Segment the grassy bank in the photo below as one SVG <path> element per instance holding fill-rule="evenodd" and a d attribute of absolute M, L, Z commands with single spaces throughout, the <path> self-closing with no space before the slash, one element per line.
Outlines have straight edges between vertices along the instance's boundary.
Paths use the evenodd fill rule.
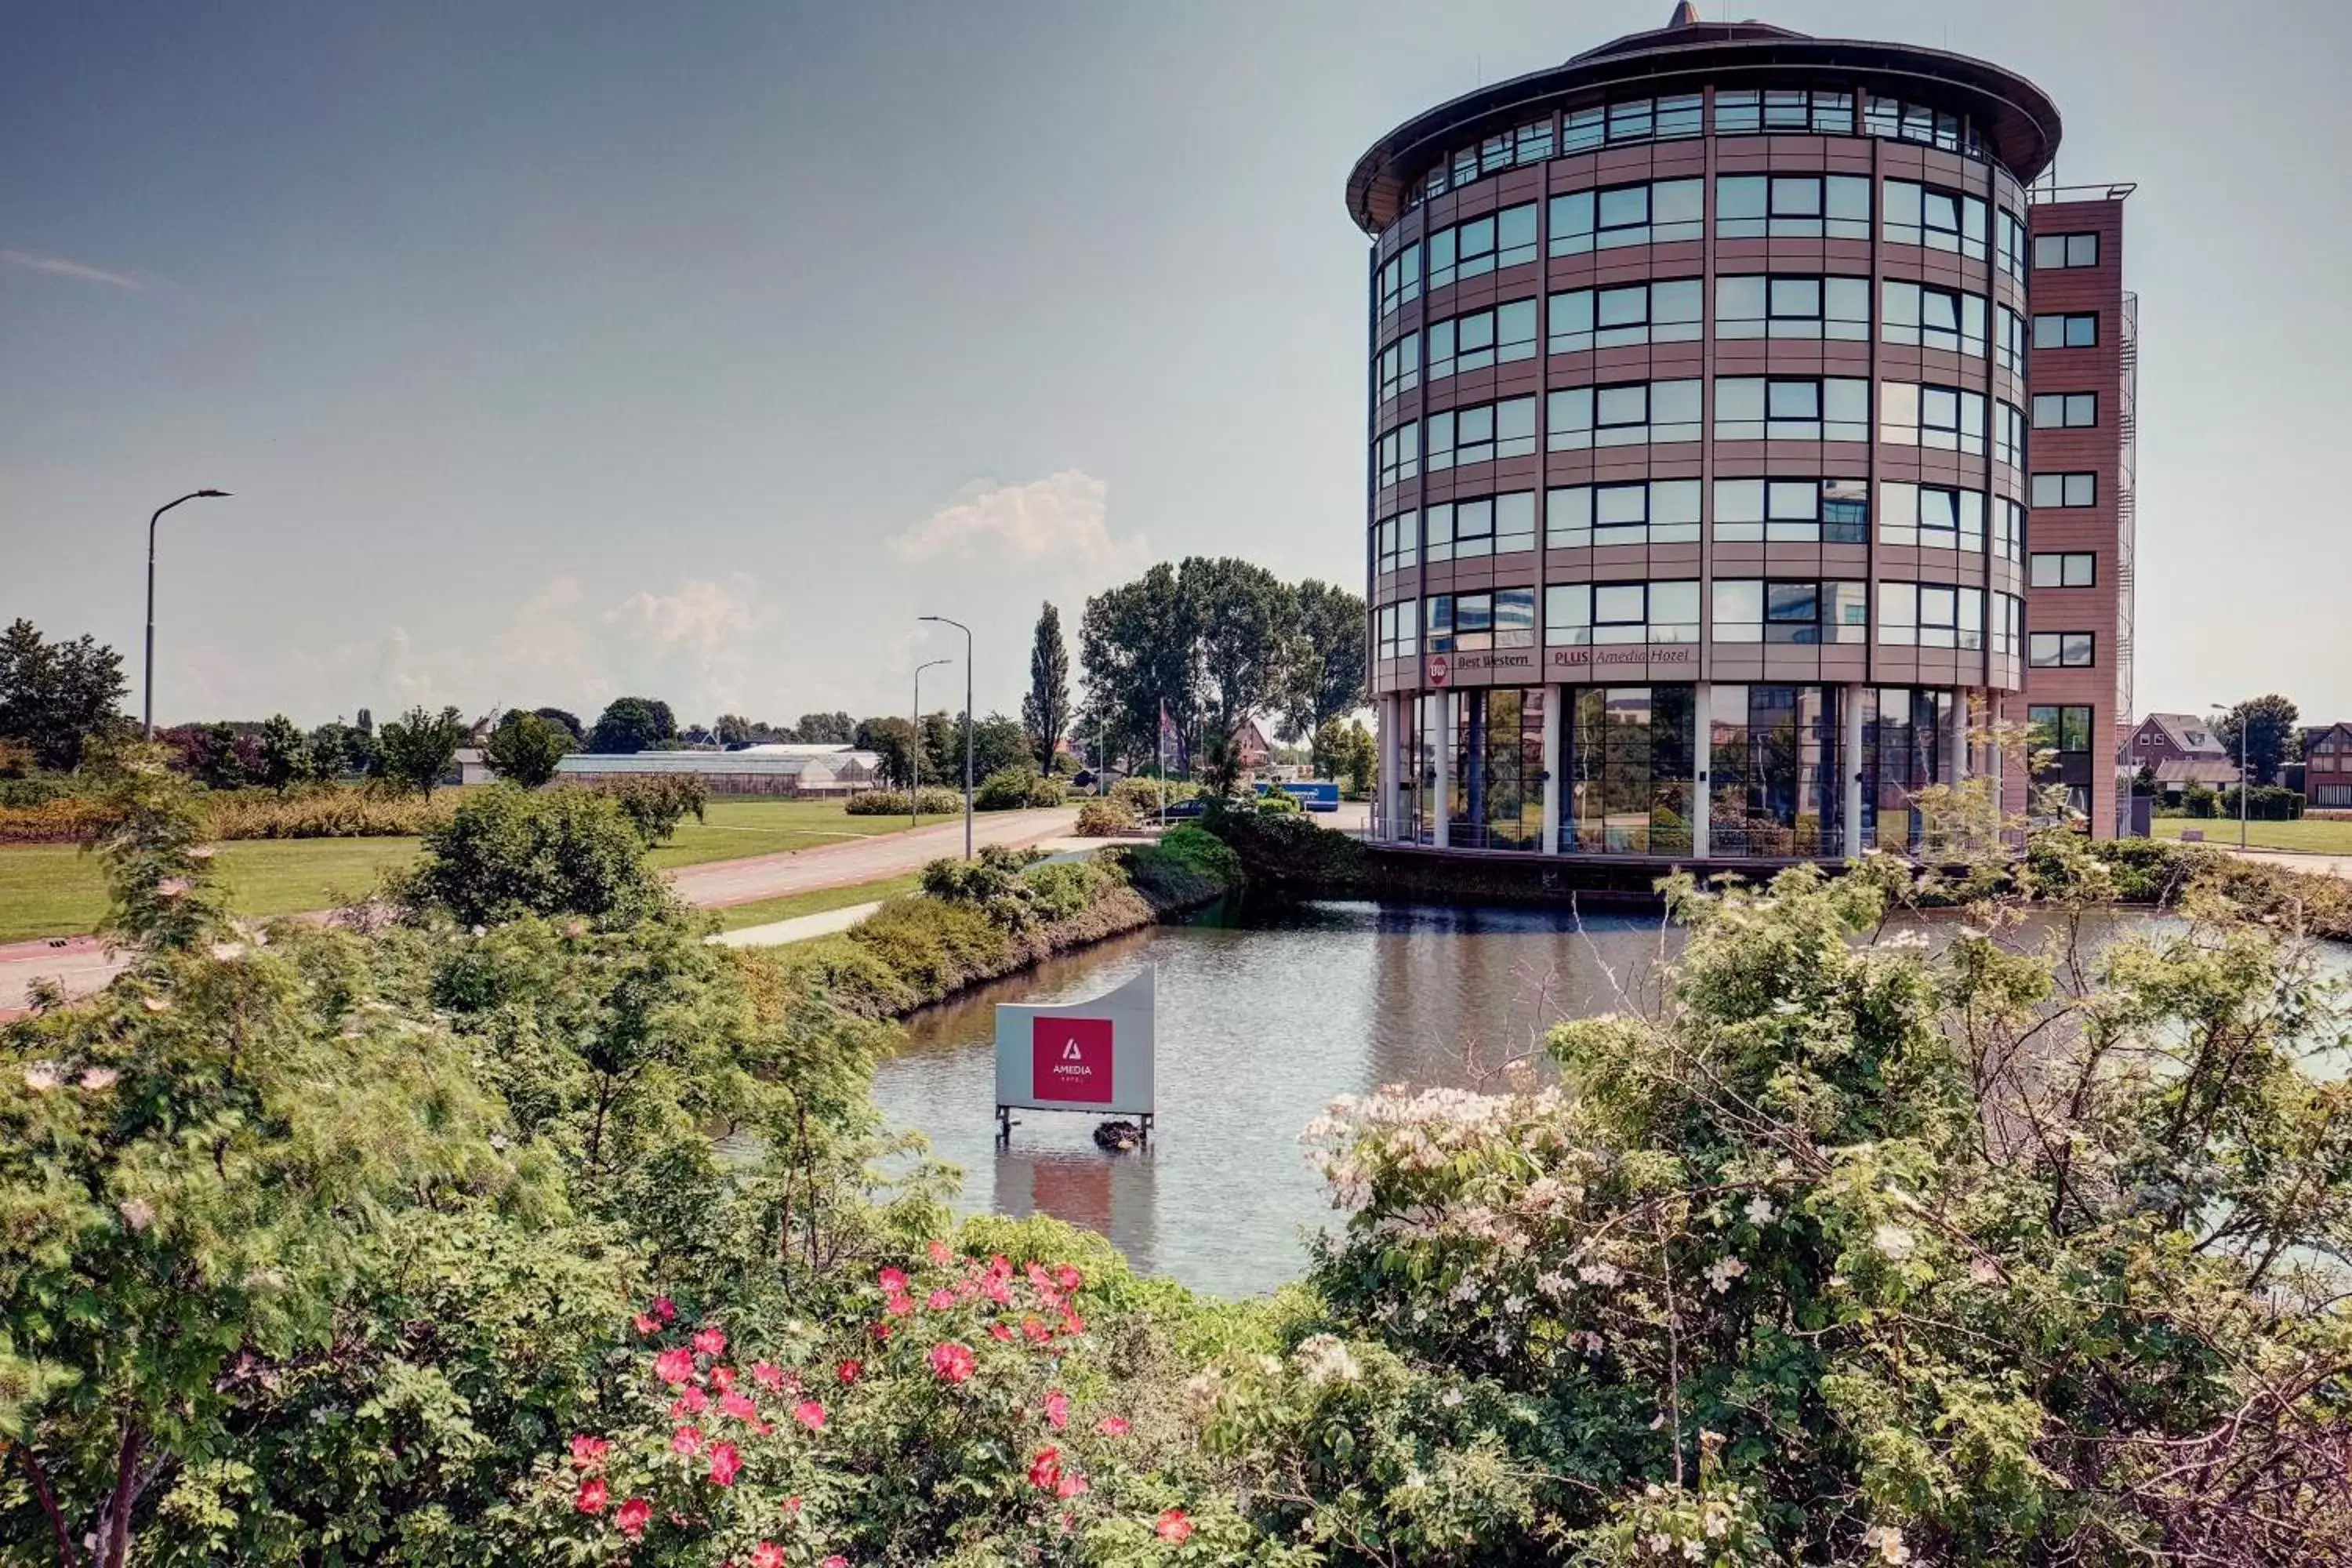
<path fill-rule="evenodd" d="M 894 899 L 846 933 L 741 954 L 758 986 L 772 995 L 823 994 L 835 1005 L 869 1019 L 897 1018 L 969 986 L 1020 971 L 1055 953 L 1073 950 L 1212 901 L 1241 888 L 1241 862 L 1223 842 L 1197 828 L 1181 826 L 1153 844 L 1109 848 L 1087 860 L 1025 865 L 1020 853 L 991 847 L 976 862 L 938 862 L 924 874 L 922 893 Z"/>

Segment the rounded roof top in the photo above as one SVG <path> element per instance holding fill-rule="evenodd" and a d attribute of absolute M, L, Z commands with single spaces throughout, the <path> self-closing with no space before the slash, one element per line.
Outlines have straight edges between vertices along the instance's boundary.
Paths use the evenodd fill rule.
<path fill-rule="evenodd" d="M 1816 37 L 1757 21 L 1706 23 L 1689 0 L 1679 0 L 1665 26 L 1618 37 L 1554 66 L 1481 88 L 1407 120 L 1365 152 L 1349 176 L 1346 195 L 1351 217 L 1369 233 L 1379 234 L 1402 211 L 1407 187 L 1430 163 L 1465 141 L 1517 128 L 1529 114 L 1609 86 L 1643 87 L 1658 93 L 1696 90 L 1701 86 L 1850 84 L 1858 79 L 1895 96 L 1969 116 L 1999 162 L 2021 182 L 2030 182 L 2054 156 L 2062 133 L 2061 116 L 2050 96 L 2023 76 L 1970 57 L 1909 45 Z"/>

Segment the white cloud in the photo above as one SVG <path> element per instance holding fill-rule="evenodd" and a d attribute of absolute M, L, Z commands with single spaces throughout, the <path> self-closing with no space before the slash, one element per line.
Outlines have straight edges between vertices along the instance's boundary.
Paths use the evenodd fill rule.
<path fill-rule="evenodd" d="M 887 541 L 892 552 L 910 565 L 939 561 L 1009 561 L 1021 563 L 1059 563 L 1087 578 L 1139 571 L 1152 558 L 1143 538 L 1115 539 L 1108 525 L 1106 483 L 1073 468 L 1014 486 L 975 481 L 917 526 Z"/>
<path fill-rule="evenodd" d="M 0 248 L 0 262 L 28 269 L 132 291 L 145 292 L 151 285 L 140 279 L 66 258 L 47 256 L 9 248 Z"/>
<path fill-rule="evenodd" d="M 706 717 L 743 704 L 751 668 L 751 645 L 770 617 L 758 602 L 756 582 L 740 572 L 724 581 L 688 579 L 670 594 L 634 593 L 604 617 L 623 629 L 638 651 L 629 662 L 630 679 L 666 697 L 682 713 Z"/>

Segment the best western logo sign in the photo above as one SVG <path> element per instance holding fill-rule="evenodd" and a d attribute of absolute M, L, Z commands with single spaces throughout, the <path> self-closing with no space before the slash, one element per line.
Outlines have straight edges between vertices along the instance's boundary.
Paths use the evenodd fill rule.
<path fill-rule="evenodd" d="M 1114 1099 L 1114 1022 L 1108 1018 L 1041 1016 L 1034 1019 L 1032 1045 L 1033 1094 L 1040 1100 L 1109 1104 Z"/>

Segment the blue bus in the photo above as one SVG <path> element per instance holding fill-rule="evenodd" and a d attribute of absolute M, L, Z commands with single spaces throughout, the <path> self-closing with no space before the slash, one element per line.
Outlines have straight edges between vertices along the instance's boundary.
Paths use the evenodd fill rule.
<path fill-rule="evenodd" d="M 1339 785 L 1335 782 L 1318 781 L 1284 783 L 1278 785 L 1258 784 L 1257 795 L 1264 795 L 1277 787 L 1296 799 L 1304 811 L 1320 813 L 1336 813 L 1339 809 L 1340 802 Z"/>

